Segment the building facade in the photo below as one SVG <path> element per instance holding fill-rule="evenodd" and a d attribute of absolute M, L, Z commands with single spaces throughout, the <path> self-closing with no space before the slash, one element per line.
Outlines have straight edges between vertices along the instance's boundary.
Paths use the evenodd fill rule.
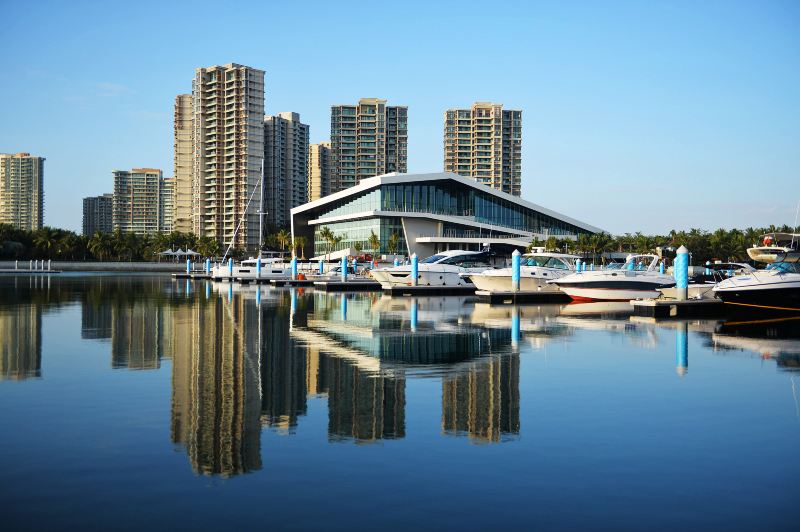
<path fill-rule="evenodd" d="M 308 202 L 309 126 L 300 122 L 300 114 L 286 111 L 277 115 L 264 117 L 264 164 L 265 222 L 273 227 L 288 227 L 290 223 L 290 209 Z"/>
<path fill-rule="evenodd" d="M 19 153 L 15 154 L 0 154 L 0 223 L 12 225 L 19 229 L 32 231 L 39 229 L 43 226 L 44 205 L 44 196 L 43 183 L 45 158 L 32 156 L 28 153 Z"/>
<path fill-rule="evenodd" d="M 192 194 L 194 161 L 193 124 L 192 94 L 183 94 L 176 97 L 174 108 L 174 175 L 175 181 L 173 199 L 172 226 L 173 230 L 185 233 L 193 232 L 192 211 Z"/>
<path fill-rule="evenodd" d="M 141 235 L 152 234 L 168 230 L 171 223 L 171 206 L 168 207 L 170 219 L 168 223 L 164 218 L 165 214 L 165 207 L 163 203 L 167 198 L 171 202 L 172 187 L 170 182 L 163 179 L 162 170 L 149 168 L 135 168 L 129 171 L 115 170 L 114 175 L 113 209 L 112 213 L 113 229 L 125 232 L 131 232 Z"/>
<path fill-rule="evenodd" d="M 159 231 L 167 233 L 174 231 L 174 217 L 175 205 L 174 207 L 176 180 L 175 176 L 168 178 L 163 178 L 161 182 L 160 198 L 159 203 Z"/>
<path fill-rule="evenodd" d="M 334 193 L 355 186 L 364 179 L 378 175 L 394 172 L 407 173 L 407 106 L 386 106 L 386 100 L 368 98 L 359 100 L 359 104 L 333 106 L 331 112 L 330 192 Z"/>
<path fill-rule="evenodd" d="M 478 182 L 515 196 L 521 196 L 521 168 L 522 126 L 520 110 L 504 110 L 502 104 L 477 102 L 470 109 L 450 109 L 445 112 L 444 123 L 444 170 L 475 179 Z"/>
<path fill-rule="evenodd" d="M 308 174 L 308 201 L 314 201 L 330 194 L 330 160 L 331 142 L 324 142 L 309 145 Z"/>
<path fill-rule="evenodd" d="M 322 256 L 328 249 L 328 243 L 321 236 L 322 229 L 327 226 L 333 233 L 343 237 L 336 250 L 352 248 L 358 241 L 365 251 L 377 254 L 390 252 L 387 245 L 394 234 L 397 241 L 396 252 L 423 257 L 448 249 L 480 249 L 487 245 L 499 248 L 524 248 L 535 238 L 545 240 L 550 236 L 575 240 L 581 234 L 599 233 L 600 229 L 506 193 L 479 184 L 472 179 L 451 173 L 427 174 L 389 174 L 366 179 L 356 186 L 296 208 L 292 210 L 292 236 L 305 236 L 309 245 L 304 251 L 306 256 Z M 371 233 L 376 233 L 381 242 L 380 249 L 371 249 L 368 243 Z"/>
<path fill-rule="evenodd" d="M 192 139 L 193 151 L 192 188 L 192 225 L 194 234 L 213 238 L 225 246 L 231 242 L 239 249 L 254 249 L 258 244 L 258 217 L 259 201 L 250 199 L 260 186 L 261 162 L 264 155 L 264 71 L 232 63 L 227 65 L 196 69 L 192 90 Z"/>
<path fill-rule="evenodd" d="M 109 233 L 113 231 L 113 194 L 102 194 L 104 195 L 93 197 L 88 197 L 83 199 L 83 211 L 82 234 L 88 237 L 93 236 L 96 232 Z"/>

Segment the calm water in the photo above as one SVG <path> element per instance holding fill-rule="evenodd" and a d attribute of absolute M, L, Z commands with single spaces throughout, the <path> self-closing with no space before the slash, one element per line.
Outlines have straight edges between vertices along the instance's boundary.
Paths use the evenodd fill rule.
<path fill-rule="evenodd" d="M 798 320 L 746 325 L 711 321 L 650 323 L 589 306 L 490 306 L 465 297 L 393 299 L 378 294 L 330 295 L 308 291 L 177 282 L 167 277 L 62 275 L 48 278 L 0 277 L 0 505 L 5 529 L 99 528 L 129 529 L 292 528 L 334 529 L 397 528 L 544 528 L 797 530 L 800 487 L 800 328 Z"/>

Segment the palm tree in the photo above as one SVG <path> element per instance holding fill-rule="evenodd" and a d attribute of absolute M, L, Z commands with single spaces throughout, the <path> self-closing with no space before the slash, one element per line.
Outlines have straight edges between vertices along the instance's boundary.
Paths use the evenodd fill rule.
<path fill-rule="evenodd" d="M 294 239 L 294 245 L 295 249 L 299 248 L 301 255 L 301 260 L 305 260 L 304 249 L 307 243 L 307 238 L 304 236 L 295 236 Z"/>
<path fill-rule="evenodd" d="M 57 232 L 50 227 L 44 227 L 35 232 L 34 240 L 34 244 L 40 253 L 46 257 L 50 257 L 51 251 L 57 244 L 58 238 Z"/>
<path fill-rule="evenodd" d="M 90 239 L 88 245 L 89 250 L 98 260 L 107 260 L 113 250 L 113 243 L 111 237 L 108 233 L 104 233 L 97 231 Z"/>
<path fill-rule="evenodd" d="M 370 235 L 367 240 L 368 244 L 372 250 L 374 256 L 380 253 L 381 244 L 379 236 L 371 230 Z"/>
<path fill-rule="evenodd" d="M 354 242 L 353 247 L 355 250 L 357 255 L 361 255 L 361 253 L 363 248 L 363 244 L 361 241 L 358 241 Z"/>
<path fill-rule="evenodd" d="M 276 235 L 276 239 L 282 252 L 289 246 L 291 240 L 291 235 L 285 229 L 281 229 Z"/>
<path fill-rule="evenodd" d="M 394 255 L 396 253 L 399 243 L 399 234 L 393 231 L 388 240 L 387 244 L 387 248 L 390 254 Z"/>
<path fill-rule="evenodd" d="M 327 246 L 326 260 L 329 260 L 329 256 L 331 251 L 332 243 L 334 236 L 332 232 L 328 226 L 323 226 L 319 234 L 322 239 L 326 242 Z"/>

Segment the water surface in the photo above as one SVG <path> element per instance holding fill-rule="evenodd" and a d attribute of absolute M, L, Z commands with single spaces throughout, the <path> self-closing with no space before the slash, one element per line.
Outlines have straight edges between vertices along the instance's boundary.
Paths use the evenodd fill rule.
<path fill-rule="evenodd" d="M 328 294 L 302 290 L 176 281 L 167 276 L 65 275 L 48 277 L 0 276 L 0 424 L 2 428 L 0 500 L 8 529 L 112 528 L 117 529 L 233 528 L 326 529 L 400 528 L 693 529 L 796 529 L 800 465 L 800 409 L 795 373 L 800 367 L 800 324 L 796 319 L 758 323 L 703 321 L 652 323 L 591 305 L 490 306 L 468 297 L 389 298 L 380 294 Z"/>

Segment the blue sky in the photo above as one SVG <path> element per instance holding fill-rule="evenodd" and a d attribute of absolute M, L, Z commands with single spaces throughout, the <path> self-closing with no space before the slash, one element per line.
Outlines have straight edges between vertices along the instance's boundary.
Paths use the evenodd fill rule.
<path fill-rule="evenodd" d="M 441 171 L 443 110 L 489 100 L 523 110 L 523 198 L 616 233 L 642 231 L 793 224 L 800 195 L 800 2 L 660 2 L 332 2 L 16 2 L 0 0 L 4 23 L 0 40 L 0 152 L 28 151 L 46 157 L 46 224 L 79 230 L 82 197 L 112 191 L 111 170 L 140 166 L 157 167 L 172 176 L 172 107 L 175 94 L 189 92 L 195 67 L 236 62 L 266 70 L 266 112 L 295 111 L 311 126 L 311 142 L 328 139 L 331 104 L 355 102 L 359 97 L 380 97 L 409 108 L 409 172 Z"/>

